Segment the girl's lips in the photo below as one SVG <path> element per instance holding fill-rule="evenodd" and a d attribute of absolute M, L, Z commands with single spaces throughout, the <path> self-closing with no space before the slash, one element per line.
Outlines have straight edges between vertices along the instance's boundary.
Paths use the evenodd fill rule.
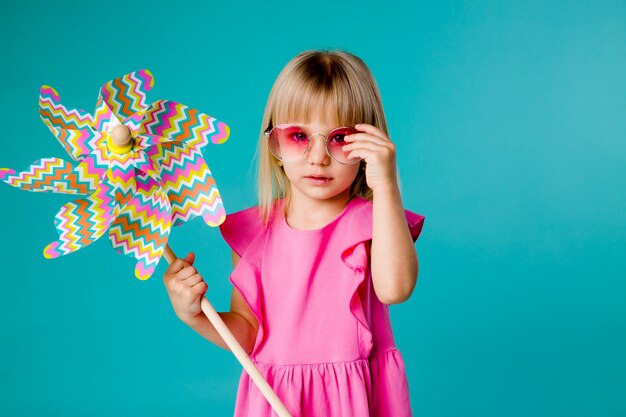
<path fill-rule="evenodd" d="M 322 177 L 308 176 L 304 178 L 308 179 L 308 180 L 312 183 L 316 185 L 322 185 L 327 183 L 333 178 Z"/>

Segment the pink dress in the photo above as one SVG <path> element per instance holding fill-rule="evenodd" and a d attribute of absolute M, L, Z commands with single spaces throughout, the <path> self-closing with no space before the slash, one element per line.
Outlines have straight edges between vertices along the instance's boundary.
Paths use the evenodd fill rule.
<path fill-rule="evenodd" d="M 372 202 L 355 195 L 348 203 L 340 215 L 321 229 L 297 230 L 290 227 L 282 215 L 275 215 L 266 229 L 261 223 L 256 206 L 228 215 L 220 230 L 227 243 L 241 258 L 230 277 L 232 284 L 240 291 L 259 322 L 259 329 L 251 358 L 293 417 L 405 417 L 412 416 L 406 374 L 402 357 L 394 342 L 388 307 L 379 301 L 373 289 L 367 247 L 372 237 Z M 235 408 L 235 417 L 272 417 L 276 415 L 246 372 L 242 370 Z M 424 216 L 404 210 L 414 242 L 419 237 L 424 221 Z"/>

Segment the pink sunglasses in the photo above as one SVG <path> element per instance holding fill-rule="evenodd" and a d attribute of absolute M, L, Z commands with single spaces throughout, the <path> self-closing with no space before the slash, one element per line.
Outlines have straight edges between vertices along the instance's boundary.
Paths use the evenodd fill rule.
<path fill-rule="evenodd" d="M 339 127 L 332 130 L 327 136 L 320 133 L 307 134 L 305 130 L 300 126 L 289 124 L 280 124 L 264 132 L 265 135 L 268 139 L 269 148 L 272 154 L 278 159 L 284 162 L 293 162 L 304 156 L 309 150 L 312 136 L 318 135 L 323 137 L 327 154 L 340 163 L 350 165 L 360 162 L 361 158 L 348 158 L 349 151 L 343 151 L 342 148 L 346 143 L 344 137 L 351 134 L 360 133 L 354 127 Z"/>

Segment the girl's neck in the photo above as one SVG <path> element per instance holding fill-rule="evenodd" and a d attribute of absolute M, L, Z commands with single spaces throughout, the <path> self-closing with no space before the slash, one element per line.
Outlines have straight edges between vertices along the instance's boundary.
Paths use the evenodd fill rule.
<path fill-rule="evenodd" d="M 346 192 L 331 198 L 322 200 L 300 195 L 292 195 L 290 204 L 286 211 L 286 218 L 289 224 L 292 228 L 304 230 L 311 229 L 317 229 L 322 227 L 329 223 L 339 215 L 345 208 L 349 200 L 349 194 L 346 190 Z"/>

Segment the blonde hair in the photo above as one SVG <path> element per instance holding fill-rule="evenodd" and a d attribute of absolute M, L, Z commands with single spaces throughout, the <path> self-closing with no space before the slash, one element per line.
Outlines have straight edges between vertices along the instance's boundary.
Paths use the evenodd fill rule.
<path fill-rule="evenodd" d="M 377 127 L 389 136 L 379 90 L 372 74 L 366 64 L 355 55 L 342 51 L 309 50 L 301 53 L 290 60 L 278 76 L 270 92 L 264 113 L 258 145 L 258 199 L 260 214 L 263 224 L 267 225 L 277 207 L 276 201 L 284 197 L 283 216 L 291 200 L 290 183 L 286 175 L 270 152 L 264 132 L 279 124 L 299 120 L 307 123 L 310 119 L 310 111 L 321 105 L 336 111 L 336 118 L 341 126 L 353 126 L 358 123 L 366 123 Z M 364 169 L 360 169 L 349 190 L 350 199 L 355 195 L 372 200 L 372 191 L 367 184 Z"/>

